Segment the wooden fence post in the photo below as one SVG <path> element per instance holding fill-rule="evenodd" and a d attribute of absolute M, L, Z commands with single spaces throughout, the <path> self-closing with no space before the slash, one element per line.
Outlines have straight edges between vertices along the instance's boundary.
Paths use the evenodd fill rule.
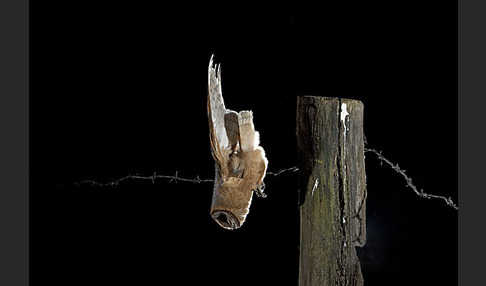
<path fill-rule="evenodd" d="M 354 247 L 364 245 L 366 241 L 366 183 L 364 157 L 363 122 L 363 105 L 361 101 L 346 99 L 305 96 L 297 98 L 297 144 L 301 177 L 299 194 L 300 214 L 300 251 L 299 286 L 324 285 L 363 285 L 360 263 Z"/>

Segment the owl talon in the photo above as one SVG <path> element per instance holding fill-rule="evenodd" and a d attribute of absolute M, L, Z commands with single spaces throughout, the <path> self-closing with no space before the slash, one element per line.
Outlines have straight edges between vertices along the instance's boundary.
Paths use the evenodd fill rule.
<path fill-rule="evenodd" d="M 257 196 L 258 197 L 265 198 L 268 196 L 266 195 L 268 194 L 264 193 L 265 185 L 263 181 L 254 191 Z"/>
<path fill-rule="evenodd" d="M 238 115 L 238 121 L 240 125 L 249 124 L 253 123 L 253 115 L 252 111 L 240 111 Z"/>

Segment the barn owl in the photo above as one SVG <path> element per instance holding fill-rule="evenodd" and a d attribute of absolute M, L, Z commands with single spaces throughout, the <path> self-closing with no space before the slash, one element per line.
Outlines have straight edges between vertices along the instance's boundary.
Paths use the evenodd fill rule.
<path fill-rule="evenodd" d="M 254 127 L 252 111 L 244 111 L 236 112 L 225 108 L 222 94 L 220 65 L 213 65 L 213 55 L 210 60 L 208 71 L 208 94 L 207 103 L 209 123 L 211 152 L 215 162 L 215 180 L 210 215 L 221 227 L 231 230 L 237 229 L 242 226 L 248 213 L 254 191 L 259 196 L 263 196 L 264 180 L 268 163 L 264 150 L 259 144 L 259 134 Z"/>

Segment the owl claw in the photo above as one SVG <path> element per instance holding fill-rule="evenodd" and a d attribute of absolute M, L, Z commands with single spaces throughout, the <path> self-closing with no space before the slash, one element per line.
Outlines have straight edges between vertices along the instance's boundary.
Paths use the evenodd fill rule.
<path fill-rule="evenodd" d="M 247 124 L 249 124 L 253 122 L 253 116 L 252 111 L 240 111 L 238 115 L 238 120 L 240 125 Z"/>
<path fill-rule="evenodd" d="M 268 196 L 266 195 L 268 194 L 264 193 L 265 185 L 263 181 L 254 191 L 257 196 L 258 197 L 265 198 Z"/>

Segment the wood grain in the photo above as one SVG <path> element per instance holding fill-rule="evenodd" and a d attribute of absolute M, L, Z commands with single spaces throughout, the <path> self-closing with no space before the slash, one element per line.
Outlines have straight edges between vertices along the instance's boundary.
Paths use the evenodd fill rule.
<path fill-rule="evenodd" d="M 356 254 L 355 246 L 363 246 L 366 241 L 366 183 L 364 159 L 363 120 L 363 105 L 361 101 L 345 99 L 306 96 L 297 98 L 297 144 L 299 159 L 299 167 L 301 171 L 299 196 L 300 212 L 300 259 L 299 286 L 318 285 L 363 285 L 360 263 Z"/>

